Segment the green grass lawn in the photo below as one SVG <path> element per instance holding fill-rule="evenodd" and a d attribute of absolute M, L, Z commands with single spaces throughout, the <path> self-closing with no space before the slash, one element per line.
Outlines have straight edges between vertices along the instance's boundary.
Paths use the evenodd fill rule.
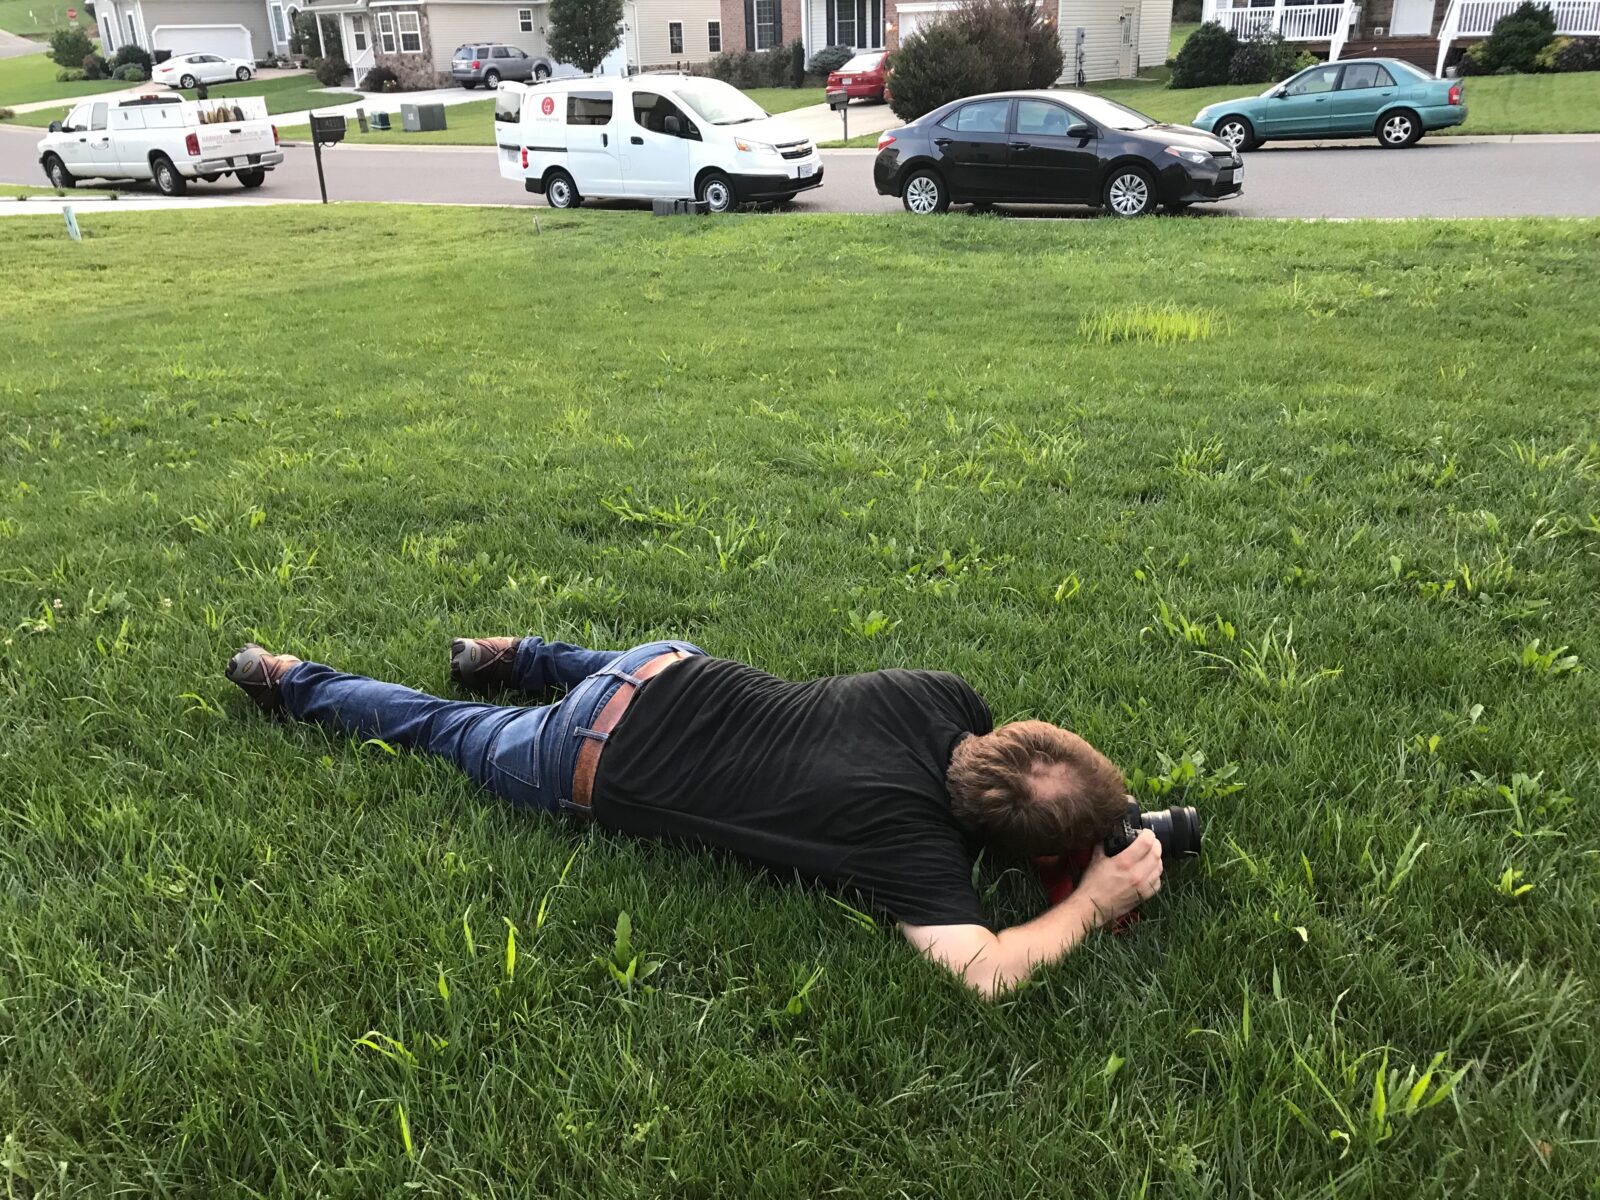
<path fill-rule="evenodd" d="M 387 131 L 371 131 L 361 135 L 352 122 L 347 140 L 353 143 L 492 145 L 494 103 L 491 98 L 446 107 L 447 129 L 408 134 L 398 128 Z M 745 93 L 772 114 L 779 113 L 823 101 L 822 89 L 774 89 L 750 89 Z M 279 133 L 287 140 L 309 141 L 310 133 L 308 124 L 283 128 Z"/>
<path fill-rule="evenodd" d="M 207 91 L 211 98 L 234 96 L 260 96 L 265 99 L 269 114 L 303 111 L 308 109 L 339 106 L 359 102 L 363 97 L 346 92 L 330 92 L 322 88 L 314 76 L 308 74 L 212 86 Z M 15 114 L 8 120 L 12 123 L 46 127 L 52 121 L 64 117 L 72 105 Z M 184 98 L 195 99 L 195 91 L 181 91 Z M 308 127 L 301 127 L 303 133 L 308 133 Z"/>
<path fill-rule="evenodd" d="M 35 186 L 8 184 L 0 184 L 0 199 L 27 199 L 35 197 L 66 198 L 87 193 L 93 198 L 105 193 L 116 194 L 117 188 L 109 186 L 95 187 L 84 185 L 77 187 L 70 191 L 46 186 Z"/>
<path fill-rule="evenodd" d="M 55 75 L 61 69 L 43 53 L 0 60 L 0 107 L 128 89 L 131 85 L 123 81 L 107 80 L 58 83 Z"/>
<path fill-rule="evenodd" d="M 0 383 L 8 419 L 0 452 L 0 1171 L 14 1196 L 979 1196 L 1580 1196 L 1595 1181 L 1600 1063 L 1595 1017 L 1600 659 L 1600 467 L 1593 380 L 1600 349 L 1600 222 L 919 221 L 886 217 L 654 221 L 635 213 L 527 213 L 390 207 L 89 215 L 78 246 L 52 220 L 0 222 Z M 438 763 L 259 717 L 220 673 L 245 639 L 446 693 L 448 636 L 526 631 L 617 647 L 671 634 L 792 677 L 911 664 L 966 675 L 999 716 L 1068 722 L 1138 776 L 1147 802 L 1198 804 L 1208 821 L 1204 859 L 1178 864 L 1132 936 L 1097 938 L 994 1007 L 821 895 L 725 862 L 506 810 Z M 624 910 L 658 991 L 624 996 L 600 964 Z M 985 868 L 1000 920 L 1035 911 L 1026 875 Z"/>
<path fill-rule="evenodd" d="M 76 22 L 93 36 L 97 36 L 94 21 L 88 17 L 83 3 L 65 3 L 60 0 L 0 0 L 0 29 L 20 35 L 39 35 L 42 41 L 53 29 L 63 28 L 71 24 L 66 15 L 69 9 L 75 9 L 78 15 Z"/>
<path fill-rule="evenodd" d="M 1465 124 L 1429 135 L 1600 132 L 1600 72 L 1570 74 L 1475 77 L 1463 81 L 1469 113 Z M 1162 84 L 1139 80 L 1097 82 L 1090 88 L 1159 120 L 1189 123 L 1205 105 L 1235 97 L 1261 94 L 1263 86 L 1170 89 Z"/>
<path fill-rule="evenodd" d="M 1189 37 L 1199 28 L 1199 22 L 1194 23 L 1173 24 L 1170 30 L 1168 58 L 1175 57 Z"/>

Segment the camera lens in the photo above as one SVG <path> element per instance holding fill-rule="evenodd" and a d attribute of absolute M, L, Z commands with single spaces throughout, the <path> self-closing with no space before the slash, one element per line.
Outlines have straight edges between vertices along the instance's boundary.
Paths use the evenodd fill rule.
<path fill-rule="evenodd" d="M 1164 856 L 1183 855 L 1199 855 L 1201 846 L 1201 822 L 1194 807 L 1180 806 L 1166 809 L 1141 813 L 1141 824 L 1154 833 L 1161 844 Z"/>

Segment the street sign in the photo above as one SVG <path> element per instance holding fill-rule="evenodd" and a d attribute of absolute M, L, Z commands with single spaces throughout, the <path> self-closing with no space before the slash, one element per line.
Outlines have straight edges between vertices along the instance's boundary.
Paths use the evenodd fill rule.
<path fill-rule="evenodd" d="M 75 8 L 68 8 L 66 11 L 67 20 L 71 21 L 75 21 L 77 16 L 77 12 Z"/>

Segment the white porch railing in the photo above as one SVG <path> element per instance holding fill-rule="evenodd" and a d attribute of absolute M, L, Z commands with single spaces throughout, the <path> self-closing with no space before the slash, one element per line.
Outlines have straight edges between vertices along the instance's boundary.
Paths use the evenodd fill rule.
<path fill-rule="evenodd" d="M 1202 21 L 1215 21 L 1244 41 L 1268 33 L 1278 33 L 1287 41 L 1330 41 L 1330 58 L 1337 59 L 1347 38 L 1357 8 L 1353 0 L 1291 4 L 1278 0 L 1270 7 L 1227 6 L 1226 0 L 1204 0 Z M 1585 4 L 1591 0 L 1575 0 Z M 1564 3 L 1574 0 L 1557 0 Z"/>
<path fill-rule="evenodd" d="M 1439 37 L 1440 46 L 1435 74 L 1441 74 L 1452 41 L 1459 36 L 1484 37 L 1491 33 L 1496 23 L 1518 7 L 1522 0 L 1452 0 L 1441 25 Z M 1600 35 L 1600 0 L 1544 0 L 1543 6 L 1552 10 L 1556 21 L 1556 34 L 1565 36 Z"/>

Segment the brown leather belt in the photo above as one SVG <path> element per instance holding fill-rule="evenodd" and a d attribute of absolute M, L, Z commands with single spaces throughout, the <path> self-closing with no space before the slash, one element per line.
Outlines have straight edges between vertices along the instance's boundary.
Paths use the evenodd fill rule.
<path fill-rule="evenodd" d="M 593 787 L 604 743 L 604 738 L 585 737 L 577 755 L 573 781 L 571 801 L 574 806 L 592 812 Z M 615 729 L 639 689 L 637 685 L 625 679 L 605 704 L 589 728 L 592 733 L 608 735 Z M 691 656 L 683 651 L 673 650 L 650 659 L 630 673 L 641 684 L 674 663 Z"/>

